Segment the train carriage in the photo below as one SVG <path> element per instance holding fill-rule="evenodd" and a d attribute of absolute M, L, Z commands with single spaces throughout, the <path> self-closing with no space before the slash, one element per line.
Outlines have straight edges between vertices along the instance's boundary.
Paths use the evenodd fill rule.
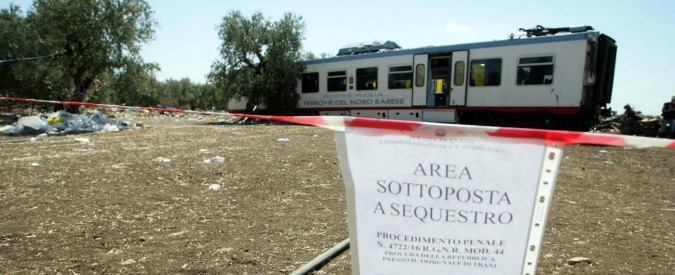
<path fill-rule="evenodd" d="M 383 50 L 371 47 L 363 48 L 360 54 L 358 48 L 343 49 L 347 54 L 330 58 L 306 61 L 306 68 L 296 90 L 300 95 L 298 110 L 303 113 L 325 115 L 341 115 L 450 123 L 568 129 L 586 129 L 604 111 L 611 98 L 617 46 L 613 39 L 588 27 L 548 29 L 540 27 L 527 31 L 529 38 L 409 49 Z M 242 102 L 229 105 L 231 112 L 242 111 Z"/>

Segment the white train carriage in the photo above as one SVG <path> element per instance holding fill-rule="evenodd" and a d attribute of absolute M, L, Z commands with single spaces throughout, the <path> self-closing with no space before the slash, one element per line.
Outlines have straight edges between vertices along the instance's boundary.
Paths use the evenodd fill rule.
<path fill-rule="evenodd" d="M 528 34 L 543 35 L 565 30 L 572 33 L 507 40 L 358 54 L 306 61 L 306 70 L 298 84 L 297 91 L 300 95 L 298 110 L 304 113 L 326 115 L 341 115 L 423 121 L 488 125 L 575 129 L 586 128 L 610 103 L 617 46 L 613 39 L 588 27 L 527 30 Z M 232 111 L 240 111 L 234 104 Z"/>

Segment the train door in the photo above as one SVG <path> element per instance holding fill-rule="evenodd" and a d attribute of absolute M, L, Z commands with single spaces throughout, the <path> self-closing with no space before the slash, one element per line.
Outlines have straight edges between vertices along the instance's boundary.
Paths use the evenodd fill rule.
<path fill-rule="evenodd" d="M 467 84 L 466 86 L 467 73 L 468 51 L 457 51 L 452 53 L 452 74 L 450 86 L 448 105 L 453 106 L 462 106 L 466 105 L 466 100 Z"/>
<path fill-rule="evenodd" d="M 414 76 L 413 95 L 412 100 L 413 106 L 425 106 L 427 102 L 427 87 L 429 86 L 427 82 L 428 68 L 428 54 L 422 54 L 420 55 L 416 55 L 413 57 L 414 67 Z"/>
<path fill-rule="evenodd" d="M 449 102 L 450 89 L 449 85 L 450 75 L 450 56 L 434 56 L 429 58 L 430 78 L 429 86 L 427 89 L 427 106 L 448 106 Z"/>

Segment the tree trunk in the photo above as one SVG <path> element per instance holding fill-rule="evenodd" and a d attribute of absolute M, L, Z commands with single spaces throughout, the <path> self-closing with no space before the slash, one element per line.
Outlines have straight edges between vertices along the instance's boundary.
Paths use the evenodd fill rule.
<path fill-rule="evenodd" d="M 75 88 L 74 92 L 70 100 L 71 101 L 79 102 L 83 102 L 85 98 L 88 89 L 93 82 L 94 78 L 87 75 L 83 80 L 76 80 L 81 78 L 74 79 Z M 78 114 L 80 113 L 79 109 L 80 105 L 68 105 L 66 111 L 73 114 Z"/>

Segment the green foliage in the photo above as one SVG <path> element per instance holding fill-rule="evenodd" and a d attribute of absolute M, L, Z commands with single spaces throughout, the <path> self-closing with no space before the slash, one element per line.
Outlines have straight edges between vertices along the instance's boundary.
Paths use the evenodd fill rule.
<path fill-rule="evenodd" d="M 28 13 L 28 19 L 40 35 L 40 40 L 55 50 L 63 53 L 62 57 L 58 59 L 60 67 L 72 82 L 74 89 L 72 100 L 80 101 L 84 99 L 87 91 L 99 75 L 117 69 L 127 69 L 130 62 L 137 62 L 140 66 L 144 66 L 139 55 L 141 43 L 148 41 L 153 37 L 155 22 L 149 5 L 143 0 L 35 0 L 33 7 Z"/>
<path fill-rule="evenodd" d="M 157 106 L 161 99 L 174 98 L 178 100 L 180 107 L 199 109 L 226 109 L 229 98 L 245 96 L 251 98 L 250 107 L 263 103 L 270 109 L 291 111 L 297 104 L 298 96 L 295 91 L 299 75 L 304 69 L 300 49 L 304 25 L 301 18 L 288 13 L 278 22 L 271 22 L 258 13 L 247 19 L 237 12 L 233 12 L 224 18 L 219 33 L 224 42 L 221 51 L 222 59 L 214 64 L 210 77 L 215 83 L 193 83 L 188 79 L 157 81 L 154 73 L 160 70 L 157 64 L 145 63 L 140 57 L 140 45 L 152 38 L 155 22 L 152 18 L 152 12 L 145 0 L 36 0 L 26 14 L 13 4 L 0 11 L 0 60 L 13 60 L 17 62 L 0 62 L 0 95 L 45 99 L 68 100 L 143 106 Z"/>
<path fill-rule="evenodd" d="M 237 11 L 233 11 L 224 17 L 219 29 L 219 36 L 222 41 L 220 49 L 221 59 L 216 61 L 213 65 L 209 78 L 222 92 L 225 99 L 247 97 L 247 110 L 251 111 L 253 107 L 262 103 L 271 111 L 278 113 L 290 112 L 297 108 L 297 103 L 299 96 L 295 91 L 300 74 L 304 71 L 305 66 L 302 62 L 301 43 L 303 39 L 304 23 L 301 17 L 288 13 L 284 14 L 283 18 L 276 22 L 271 22 L 258 12 L 247 18 Z"/>
<path fill-rule="evenodd" d="M 8 60 L 15 59 L 23 55 L 23 52 L 28 48 L 26 45 L 30 39 L 28 39 L 27 24 L 24 17 L 21 14 L 20 8 L 11 4 L 9 8 L 0 10 L 0 60 Z M 0 63 L 0 93 L 5 94 L 9 94 L 11 88 L 19 86 L 20 80 L 12 73 L 17 69 L 9 62 Z"/>
<path fill-rule="evenodd" d="M 318 55 L 318 56 L 311 52 L 307 52 L 303 54 L 302 59 L 305 60 L 326 59 L 325 58 L 335 57 L 333 56 L 335 55 L 331 55 L 325 52 L 322 53 Z"/>
<path fill-rule="evenodd" d="M 62 71 L 55 66 L 54 53 L 40 38 L 28 19 L 17 6 L 10 5 L 9 8 L 0 10 L 0 60 L 6 60 L 0 64 L 0 94 L 22 97 L 28 97 L 49 98 L 50 94 L 56 91 L 63 91 L 69 86 L 63 80 L 65 79 Z M 31 61 L 21 61 L 27 57 L 44 57 Z"/>
<path fill-rule="evenodd" d="M 99 75 L 89 90 L 87 97 L 87 101 L 146 106 L 152 106 L 157 105 L 161 86 L 154 76 L 154 72 L 159 70 L 159 65 L 135 60 L 129 60 L 120 68 Z"/>
<path fill-rule="evenodd" d="M 159 69 L 156 64 L 146 64 L 140 57 L 140 44 L 152 38 L 156 24 L 152 17 L 152 10 L 144 0 L 35 0 L 25 17 L 18 7 L 12 5 L 7 9 L 0 10 L 0 60 L 14 60 L 14 62 L 4 62 L 0 64 L 0 93 L 22 97 L 81 101 L 86 98 L 105 103 L 133 102 L 150 104 L 156 102 L 156 98 L 153 94 L 153 85 L 159 87 L 152 73 Z M 29 57 L 46 57 L 52 57 L 38 60 Z M 68 111 L 77 112 L 76 106 Z M 94 92 L 86 97 L 89 91 Z"/>
<path fill-rule="evenodd" d="M 213 108 L 222 110 L 226 108 L 227 104 L 227 100 L 219 93 L 214 84 L 208 83 L 205 84 L 193 83 L 187 77 L 179 80 L 169 79 L 159 84 L 159 90 L 161 91 L 158 95 L 159 98 L 174 98 L 178 100 L 179 107 L 184 108 L 194 109 L 209 110 Z"/>

